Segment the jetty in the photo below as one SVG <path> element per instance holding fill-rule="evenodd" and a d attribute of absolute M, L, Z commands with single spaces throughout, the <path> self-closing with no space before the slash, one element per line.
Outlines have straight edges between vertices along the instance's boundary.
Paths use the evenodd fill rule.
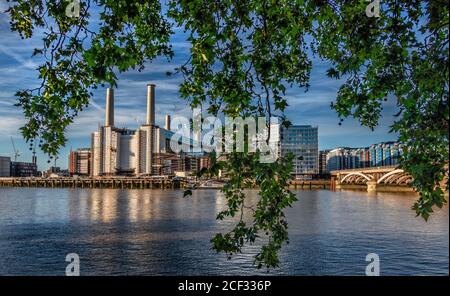
<path fill-rule="evenodd" d="M 136 178 L 128 177 L 80 178 L 67 177 L 49 178 L 33 178 L 27 177 L 19 178 L 16 177 L 12 178 L 0 178 L 0 187 L 32 187 L 55 188 L 101 188 L 134 189 L 182 189 L 187 187 L 189 181 L 185 179 L 171 178 Z"/>

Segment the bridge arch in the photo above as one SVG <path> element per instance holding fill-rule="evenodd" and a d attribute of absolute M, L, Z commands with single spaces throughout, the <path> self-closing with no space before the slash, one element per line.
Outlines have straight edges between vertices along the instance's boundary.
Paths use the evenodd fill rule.
<path fill-rule="evenodd" d="M 386 181 L 384 180 L 390 179 L 391 176 L 399 174 L 404 174 L 405 172 L 401 169 L 396 169 L 392 171 L 388 173 L 387 173 L 384 175 L 379 179 L 378 178 L 377 184 L 381 184 L 381 182 Z"/>
<path fill-rule="evenodd" d="M 358 172 L 354 172 L 350 173 L 344 176 L 342 180 L 340 181 L 343 182 L 349 178 L 349 177 L 356 176 L 362 177 L 368 181 L 372 180 L 371 179 L 370 177 L 362 173 Z"/>
<path fill-rule="evenodd" d="M 404 175 L 404 173 L 400 173 L 396 174 L 393 174 L 385 178 L 382 182 L 386 184 L 390 184 L 395 183 L 396 180 L 400 178 L 400 177 Z M 381 185 L 381 182 L 380 183 Z"/>
<path fill-rule="evenodd" d="M 404 182 L 407 184 L 411 182 L 412 181 L 412 177 L 410 175 L 406 174 L 402 176 L 397 179 L 396 184 L 402 184 Z"/>

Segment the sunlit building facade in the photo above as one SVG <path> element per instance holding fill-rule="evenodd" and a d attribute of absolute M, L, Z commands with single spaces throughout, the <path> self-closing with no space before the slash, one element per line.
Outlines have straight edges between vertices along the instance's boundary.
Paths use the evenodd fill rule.
<path fill-rule="evenodd" d="M 135 130 L 115 127 L 114 122 L 114 94 L 112 89 L 107 89 L 106 102 L 106 114 L 105 125 L 98 128 L 98 130 L 91 135 L 92 168 L 91 176 L 124 175 L 136 176 L 168 174 L 173 173 L 173 169 L 182 168 L 183 157 L 172 152 L 170 143 L 173 133 L 170 129 L 170 116 L 166 116 L 165 128 L 155 125 L 155 85 L 149 84 L 147 87 L 147 113 L 146 124 Z M 188 139 L 183 139 L 177 144 L 183 147 L 183 151 L 189 151 L 192 146 L 192 142 Z"/>
<path fill-rule="evenodd" d="M 74 151 L 70 151 L 69 156 L 69 174 L 72 175 L 83 175 L 87 176 L 91 174 L 91 149 L 89 148 L 80 148 Z"/>
<path fill-rule="evenodd" d="M 374 144 L 369 147 L 361 148 L 350 148 L 346 147 L 333 149 L 327 153 L 326 159 L 328 171 L 362 168 L 370 167 L 393 166 L 397 165 L 403 148 L 402 144 L 395 142 L 384 142 L 382 143 Z"/>

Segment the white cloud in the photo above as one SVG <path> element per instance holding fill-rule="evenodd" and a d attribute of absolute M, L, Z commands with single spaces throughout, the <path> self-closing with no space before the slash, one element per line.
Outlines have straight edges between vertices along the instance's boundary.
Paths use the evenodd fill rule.
<path fill-rule="evenodd" d="M 19 128 L 24 125 L 25 121 L 25 119 L 21 118 L 21 114 L 19 113 L 9 113 L 9 115 L 2 113 L 0 113 L 1 118 L 0 121 L 0 137 L 14 136 L 19 135 Z"/>
<path fill-rule="evenodd" d="M 287 89 L 287 98 L 289 105 L 286 112 L 290 120 L 295 124 L 310 124 L 319 126 L 319 142 L 326 147 L 348 145 L 356 146 L 396 136 L 387 133 L 392 119 L 391 113 L 396 100 L 389 98 L 388 111 L 384 113 L 380 126 L 373 132 L 359 124 L 356 120 L 348 119 L 339 127 L 336 112 L 330 109 L 330 102 L 335 100 L 336 94 L 342 81 L 336 81 L 325 76 L 325 71 L 328 66 L 326 62 L 315 58 L 310 82 L 311 88 L 306 94 L 302 88 Z M 185 39 L 186 35 L 177 27 L 171 43 L 175 52 L 175 58 L 169 63 L 163 57 L 151 62 L 146 63 L 146 68 L 141 72 L 134 70 L 119 75 L 118 88 L 115 93 L 115 121 L 117 126 L 135 128 L 145 122 L 146 102 L 146 83 L 156 83 L 156 123 L 163 126 L 165 114 L 191 116 L 191 111 L 186 101 L 180 98 L 178 91 L 183 80 L 181 75 L 165 76 L 166 71 L 172 71 L 185 61 L 190 45 Z M 0 33 L 2 37 L 0 48 L 0 155 L 10 155 L 12 150 L 9 137 L 15 137 L 16 143 L 24 153 L 24 159 L 30 156 L 18 129 L 25 123 L 21 110 L 13 105 L 16 101 L 14 94 L 18 89 L 35 87 L 40 83 L 35 69 L 42 60 L 30 57 L 34 48 L 39 48 L 42 44 L 42 32 L 38 31 L 32 39 L 21 40 L 16 33 L 10 32 L 8 23 L 4 21 L 6 14 L 0 13 Z M 104 123 L 105 109 L 105 90 L 98 90 L 87 109 L 79 114 L 75 121 L 67 130 L 68 146 L 63 150 L 59 163 L 64 168 L 67 162 L 65 158 L 70 147 L 88 146 L 90 142 L 90 133 L 96 130 L 98 125 Z M 0 0 L 0 10 L 8 5 Z M 41 157 L 41 162 L 46 157 Z"/>

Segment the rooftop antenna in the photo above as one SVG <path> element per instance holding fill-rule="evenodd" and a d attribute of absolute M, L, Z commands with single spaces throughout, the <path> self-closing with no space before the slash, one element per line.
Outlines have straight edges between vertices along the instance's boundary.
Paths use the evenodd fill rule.
<path fill-rule="evenodd" d="M 11 135 L 11 140 L 14 152 L 14 161 L 17 162 L 18 157 L 20 157 L 19 151 L 20 150 L 16 149 L 13 138 Z"/>

